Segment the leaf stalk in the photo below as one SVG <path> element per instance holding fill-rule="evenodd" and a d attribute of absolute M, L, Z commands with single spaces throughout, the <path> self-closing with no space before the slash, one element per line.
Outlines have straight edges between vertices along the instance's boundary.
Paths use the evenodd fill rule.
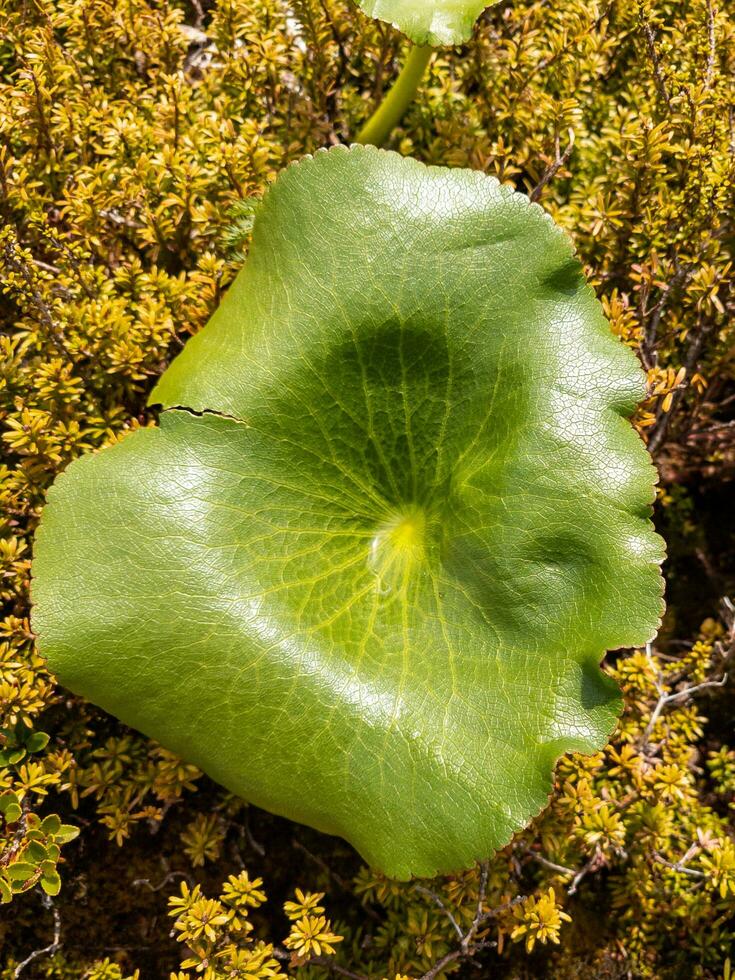
<path fill-rule="evenodd" d="M 380 146 L 384 144 L 414 98 L 422 78 L 435 50 L 430 46 L 413 45 L 410 50 L 403 67 L 394 84 L 373 114 L 358 133 L 355 142 Z"/>

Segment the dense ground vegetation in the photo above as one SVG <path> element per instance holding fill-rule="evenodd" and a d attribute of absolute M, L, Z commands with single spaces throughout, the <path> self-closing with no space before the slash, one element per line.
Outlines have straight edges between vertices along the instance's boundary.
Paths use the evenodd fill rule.
<path fill-rule="evenodd" d="M 478 168 L 531 193 L 573 237 L 616 333 L 637 351 L 648 374 L 649 392 L 635 419 L 659 464 L 661 480 L 656 519 L 669 544 L 667 618 L 654 647 L 611 654 L 606 667 L 623 687 L 627 708 L 611 745 L 596 756 L 563 759 L 549 808 L 489 864 L 445 879 L 400 885 L 370 873 L 345 844 L 245 806 L 170 754 L 58 688 L 34 649 L 27 606 L 33 534 L 48 486 L 69 461 L 153 422 L 145 396 L 171 356 L 204 324 L 246 253 L 251 203 L 284 164 L 320 146 L 350 140 L 393 76 L 404 45 L 399 35 L 336 0 L 230 0 L 185 4 L 135 0 L 0 0 L 0 426 L 2 430 L 0 708 L 0 976 L 65 978 L 178 977 L 441 977 L 729 977 L 735 928 L 735 752 L 732 727 L 735 567 L 735 299 L 731 285 L 735 230 L 735 11 L 712 0 L 629 0 L 502 3 L 486 12 L 470 46 L 436 56 L 423 92 L 394 136 L 394 147 L 428 162 Z"/>

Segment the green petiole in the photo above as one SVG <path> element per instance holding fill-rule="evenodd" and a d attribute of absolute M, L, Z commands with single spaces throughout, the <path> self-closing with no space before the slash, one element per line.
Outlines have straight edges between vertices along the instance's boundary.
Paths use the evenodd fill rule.
<path fill-rule="evenodd" d="M 434 52 L 431 46 L 416 46 L 411 47 L 405 63 L 396 81 L 377 109 L 357 135 L 355 142 L 380 146 L 384 144 L 414 98 L 421 80 Z"/>

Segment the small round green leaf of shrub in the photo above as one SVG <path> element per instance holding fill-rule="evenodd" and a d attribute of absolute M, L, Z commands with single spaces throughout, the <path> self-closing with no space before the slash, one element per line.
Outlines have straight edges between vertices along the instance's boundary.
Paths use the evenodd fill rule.
<path fill-rule="evenodd" d="M 55 814 L 51 814 L 42 821 L 41 827 L 42 833 L 52 836 L 58 833 L 61 828 L 61 819 Z"/>
<path fill-rule="evenodd" d="M 60 844 L 65 844 L 70 842 L 78 837 L 80 832 L 76 826 L 62 824 L 59 829 L 53 835 L 55 841 Z"/>
<path fill-rule="evenodd" d="M 61 880 L 59 874 L 55 871 L 50 871 L 42 876 L 40 880 L 41 887 L 45 893 L 51 896 L 55 896 L 59 894 L 61 887 Z"/>
<path fill-rule="evenodd" d="M 388 22 L 405 34 L 416 44 L 436 46 L 457 45 L 469 40 L 476 20 L 489 4 L 484 0 L 358 0 L 359 5 L 367 15 Z"/>
<path fill-rule="evenodd" d="M 16 822 L 22 817 L 22 811 L 18 797 L 15 793 L 9 792 L 0 796 L 0 815 L 2 815 L 6 823 L 11 824 Z"/>
<path fill-rule="evenodd" d="M 36 866 L 27 862 L 20 861 L 7 865 L 5 873 L 13 882 L 26 882 L 36 874 Z"/>
<path fill-rule="evenodd" d="M 113 447 L 75 462 L 52 490 L 37 540 L 34 621 L 42 649 L 63 683 L 171 748 L 248 801 L 350 840 L 369 862 L 393 876 L 434 875 L 490 855 L 546 803 L 555 759 L 567 750 L 593 751 L 606 743 L 620 707 L 617 688 L 598 668 L 604 650 L 651 639 L 661 615 L 660 541 L 648 521 L 655 477 L 645 449 L 626 419 L 643 388 L 635 356 L 613 337 L 566 238 L 538 206 L 478 172 L 432 167 L 366 146 L 322 152 L 283 173 L 258 209 L 249 258 L 216 314 L 166 371 L 151 399 L 164 405 L 159 427 L 139 430 Z"/>

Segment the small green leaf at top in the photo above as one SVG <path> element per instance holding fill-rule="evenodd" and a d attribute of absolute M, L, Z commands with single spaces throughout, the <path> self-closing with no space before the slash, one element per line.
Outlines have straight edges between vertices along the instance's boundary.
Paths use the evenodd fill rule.
<path fill-rule="evenodd" d="M 398 29 L 418 45 L 441 46 L 451 46 L 461 44 L 469 40 L 475 23 L 480 14 L 491 4 L 483 0 L 358 0 L 359 6 L 368 16 L 385 21 Z"/>
<path fill-rule="evenodd" d="M 555 761 L 563 752 L 600 750 L 614 728 L 621 705 L 617 686 L 598 669 L 605 650 L 644 643 L 655 635 L 662 609 L 662 543 L 650 525 L 655 470 L 628 418 L 645 387 L 636 357 L 611 332 L 565 236 L 537 205 L 481 173 L 430 166 L 367 146 L 322 152 L 284 171 L 258 207 L 248 259 L 215 315 L 165 372 L 151 400 L 163 406 L 158 427 L 139 430 L 109 449 L 74 462 L 50 493 L 35 546 L 33 620 L 42 653 L 65 685 L 166 745 L 249 802 L 349 840 L 371 865 L 398 879 L 458 870 L 504 846 L 547 802 Z"/>

